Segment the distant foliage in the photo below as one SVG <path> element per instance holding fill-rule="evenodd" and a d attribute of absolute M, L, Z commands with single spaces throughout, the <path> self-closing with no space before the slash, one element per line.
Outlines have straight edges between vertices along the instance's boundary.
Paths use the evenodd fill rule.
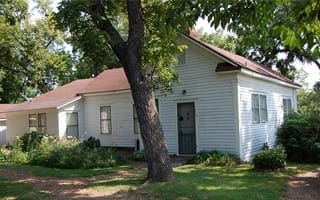
<path fill-rule="evenodd" d="M 240 159 L 236 156 L 232 154 L 220 153 L 222 152 L 214 151 L 201 151 L 190 160 L 189 163 L 200 164 L 208 165 L 213 166 L 229 166 L 233 165 L 238 164 L 240 163 Z"/>
<path fill-rule="evenodd" d="M 283 145 L 286 151 L 288 156 L 288 160 L 293 161 L 313 162 L 320 163 L 320 115 L 315 113 L 310 115 L 293 113 L 286 118 L 284 122 L 278 130 L 278 142 Z"/>
<path fill-rule="evenodd" d="M 266 170 L 270 170 L 272 171 L 285 169 L 286 163 L 286 153 L 284 148 L 282 147 L 278 147 L 274 149 L 266 149 L 259 153 L 255 155 L 253 161 L 254 167 L 256 170 L 260 170 L 264 171 Z"/>
<path fill-rule="evenodd" d="M 137 161 L 146 161 L 145 154 L 144 150 L 140 150 L 133 153 L 133 159 Z"/>

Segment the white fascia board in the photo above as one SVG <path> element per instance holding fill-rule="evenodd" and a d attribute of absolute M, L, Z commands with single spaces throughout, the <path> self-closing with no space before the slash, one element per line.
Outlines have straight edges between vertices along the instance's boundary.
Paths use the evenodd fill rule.
<path fill-rule="evenodd" d="M 72 100 L 57 107 L 55 108 L 59 110 L 64 107 L 68 105 L 81 99 L 82 97 L 83 96 L 78 96 L 78 97 Z"/>

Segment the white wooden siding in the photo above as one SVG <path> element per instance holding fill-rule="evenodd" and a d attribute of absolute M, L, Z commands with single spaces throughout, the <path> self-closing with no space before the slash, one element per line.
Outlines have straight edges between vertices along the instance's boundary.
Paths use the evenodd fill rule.
<path fill-rule="evenodd" d="M 158 95 L 160 117 L 169 151 L 170 154 L 178 154 L 178 139 L 177 116 L 177 103 L 186 102 L 195 102 L 196 126 L 196 135 L 197 151 L 206 150 L 218 150 L 231 153 L 237 153 L 238 149 L 236 145 L 235 122 L 233 92 L 233 83 L 237 76 L 223 75 L 216 75 L 215 70 L 217 63 L 222 62 L 218 57 L 214 56 L 205 50 L 193 44 L 189 40 L 182 39 L 180 42 L 188 45 L 187 54 L 186 65 L 176 67 L 176 70 L 179 75 L 180 83 L 176 84 L 173 91 L 165 96 Z M 182 90 L 186 90 L 186 95 L 182 94 Z"/>
<path fill-rule="evenodd" d="M 7 122 L 7 133 L 6 137 L 7 141 L 11 144 L 15 140 L 17 136 L 21 137 L 25 132 L 29 132 L 29 114 L 47 113 L 46 114 L 46 123 L 47 133 L 58 136 L 58 113 L 56 109 L 44 109 L 42 110 L 25 111 L 15 112 L 10 112 L 6 114 Z"/>
<path fill-rule="evenodd" d="M 101 145 L 105 146 L 124 147 L 135 147 L 135 142 L 140 136 L 134 133 L 133 126 L 133 101 L 130 92 L 125 93 L 117 94 L 110 94 L 90 96 L 85 96 L 84 107 L 85 117 L 84 115 L 85 133 L 85 138 L 92 136 L 100 139 Z M 100 134 L 100 106 L 111 106 L 112 134 Z"/>
<path fill-rule="evenodd" d="M 59 109 L 59 137 L 62 138 L 66 138 L 66 113 L 78 112 L 78 123 L 79 139 L 83 139 L 87 136 L 85 136 L 85 131 L 84 112 L 84 100 L 82 99 L 80 99 L 63 107 Z"/>
<path fill-rule="evenodd" d="M 291 98 L 293 102 L 294 109 L 296 110 L 296 98 L 295 89 L 290 88 L 272 83 L 256 79 L 243 75 L 239 75 L 239 81 L 238 79 L 239 89 L 239 99 L 240 121 L 239 125 L 240 133 L 240 148 L 241 153 L 240 155 L 243 160 L 249 161 L 252 159 L 253 155 L 260 151 L 263 146 L 263 143 L 267 142 L 272 148 L 275 144 L 276 140 L 276 134 L 277 128 L 283 121 L 282 98 L 286 96 Z M 267 104 L 268 120 L 266 123 L 252 124 L 251 97 L 251 93 L 262 93 L 266 95 L 267 99 Z"/>

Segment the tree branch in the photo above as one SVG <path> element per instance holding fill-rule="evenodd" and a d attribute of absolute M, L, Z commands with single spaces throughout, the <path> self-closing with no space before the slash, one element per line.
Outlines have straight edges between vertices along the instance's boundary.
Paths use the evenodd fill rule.
<path fill-rule="evenodd" d="M 119 33 L 116 29 L 112 24 L 108 17 L 106 15 L 106 11 L 104 6 L 100 0 L 96 0 L 94 4 L 92 6 L 90 11 L 93 19 L 98 28 L 109 36 L 112 42 L 110 44 L 112 48 L 118 57 L 120 61 L 123 65 L 127 65 L 127 59 L 125 55 L 126 44 L 121 37 Z"/>

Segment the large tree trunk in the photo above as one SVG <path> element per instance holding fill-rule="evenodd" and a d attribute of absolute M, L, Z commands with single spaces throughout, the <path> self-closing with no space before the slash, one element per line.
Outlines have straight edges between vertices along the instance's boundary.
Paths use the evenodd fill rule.
<path fill-rule="evenodd" d="M 132 76 L 132 72 L 127 74 L 130 84 L 133 98 L 137 112 L 138 117 L 140 125 L 141 137 L 142 137 L 144 146 L 148 169 L 148 174 L 147 181 L 150 182 L 168 181 L 174 178 L 173 174 L 172 167 L 165 140 L 163 132 L 158 113 L 156 108 L 154 95 L 152 89 L 146 84 L 142 82 L 137 82 L 135 75 Z M 138 71 L 133 74 L 135 74 L 142 74 Z"/>
<path fill-rule="evenodd" d="M 135 104 L 140 126 L 141 135 L 143 140 L 148 169 L 148 173 L 147 182 L 152 182 L 167 181 L 174 178 L 171 162 L 168 152 L 162 128 L 156 108 L 154 95 L 152 89 L 152 84 L 151 79 L 143 69 L 141 60 L 142 60 L 144 41 L 144 26 L 143 13 L 140 0 L 127 0 L 127 7 L 129 23 L 129 30 L 128 41 L 123 41 L 118 31 L 114 27 L 106 15 L 105 8 L 100 0 L 96 0 L 96 4 L 92 6 L 93 17 L 100 30 L 101 30 L 107 33 L 111 39 L 111 47 L 123 65 L 131 88 L 133 100 Z"/>

